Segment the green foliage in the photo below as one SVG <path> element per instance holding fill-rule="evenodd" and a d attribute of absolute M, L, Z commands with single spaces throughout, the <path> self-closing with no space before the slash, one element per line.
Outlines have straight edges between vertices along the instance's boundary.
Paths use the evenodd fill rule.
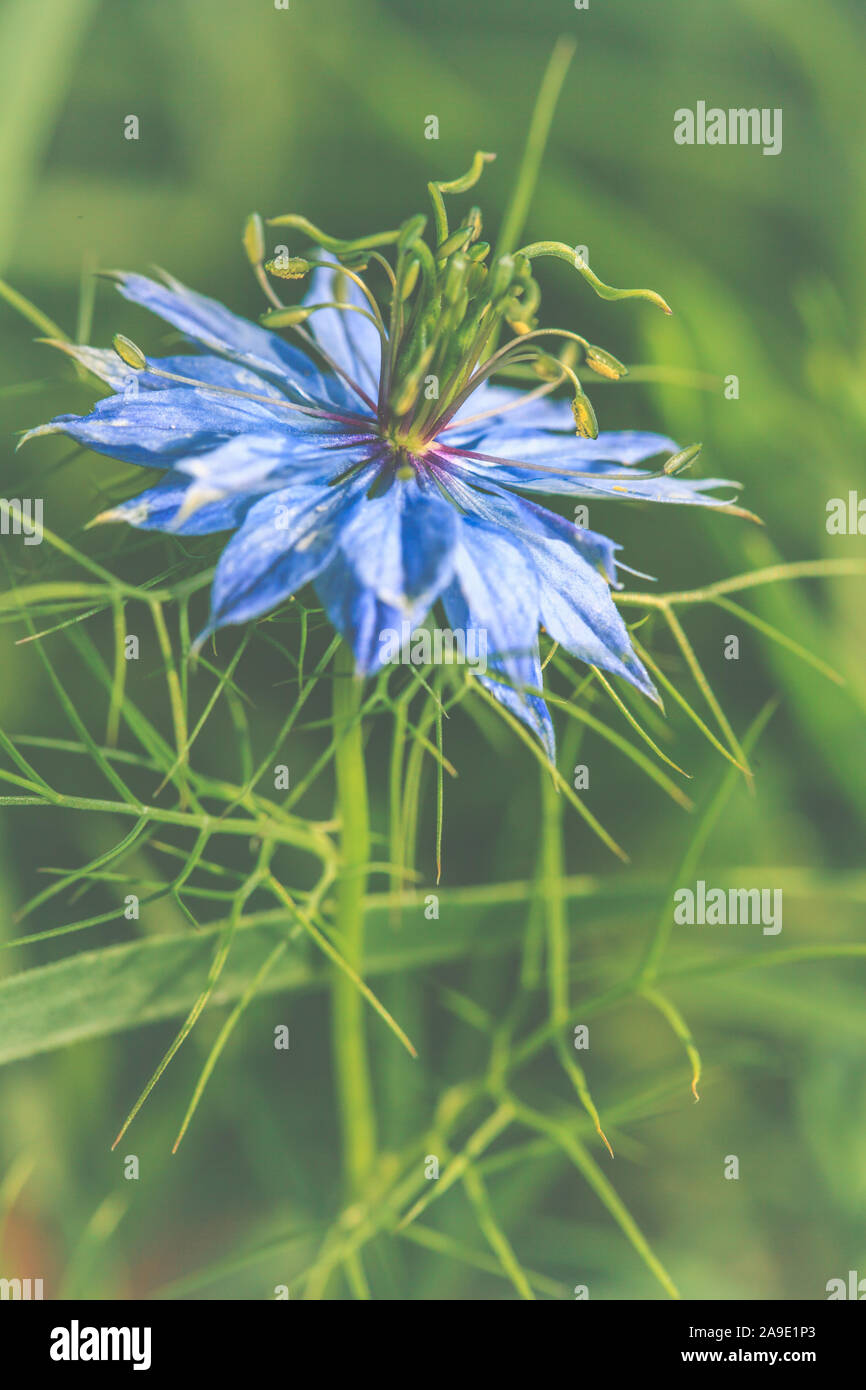
<path fill-rule="evenodd" d="M 863 201 L 853 124 L 863 50 L 853 6 L 834 0 L 816 36 L 805 5 L 726 5 L 711 17 L 678 0 L 659 27 L 645 5 L 594 15 L 553 128 L 552 161 L 535 186 L 526 170 L 512 223 L 586 242 L 603 277 L 662 286 L 674 320 L 633 305 L 600 305 L 554 261 L 538 267 L 578 321 L 631 365 L 621 390 L 597 393 L 602 428 L 653 423 L 684 440 L 700 437 L 714 474 L 740 477 L 767 533 L 729 519 L 631 510 L 620 525 L 627 560 L 660 576 L 659 592 L 624 591 L 621 605 L 665 697 L 666 715 L 547 645 L 545 674 L 562 750 L 554 774 L 506 712 L 457 671 L 394 672 L 367 687 L 347 729 L 364 732 L 371 815 L 363 986 L 338 923 L 341 829 L 331 803 L 342 734 L 331 723 L 336 646 L 322 614 L 302 600 L 190 660 L 214 553 L 212 544 L 77 527 L 138 484 L 130 469 L 49 443 L 7 458 L 3 495 L 43 495 L 50 527 L 40 548 L 1 539 L 9 585 L 0 600 L 6 674 L 0 723 L 5 849 L 0 994 L 2 1138 L 3 1271 L 34 1231 L 51 1252 L 53 1292 L 268 1298 L 278 1283 L 308 1297 L 569 1298 L 581 1283 L 596 1297 L 821 1297 L 826 1280 L 866 1259 L 849 1230 L 862 1212 L 862 834 L 862 547 L 823 529 L 825 499 L 847 493 L 862 441 Z M 250 207 L 298 206 L 347 237 L 405 214 L 402 189 L 462 167 L 479 144 L 500 154 L 484 181 L 501 201 L 530 116 L 528 93 L 564 21 L 561 6 L 538 6 L 533 49 L 502 6 L 340 4 L 340 42 L 298 5 L 286 14 L 160 3 L 123 16 L 110 5 L 6 6 L 0 58 L 14 87 L 14 123 L 1 125 L 4 411 L 7 435 L 61 409 L 84 410 L 93 385 L 49 367 L 28 331 L 108 342 L 116 331 L 153 335 L 132 309 L 91 293 L 88 266 L 158 262 L 243 311 L 258 312 L 235 232 Z M 349 1212 L 344 1209 L 327 997 L 337 970 L 363 1008 L 379 1153 Z M 673 144 L 669 125 L 685 71 L 695 92 L 724 87 L 732 105 L 798 105 L 806 113 L 777 161 L 724 150 L 712 166 Z M 770 883 L 785 894 L 781 937 L 672 927 L 670 889 L 701 875 L 719 886 Z M 143 58 L 150 71 L 141 144 L 124 147 L 118 116 Z M 753 39 L 754 89 L 739 74 L 744 25 Z M 441 113 L 442 140 L 423 141 L 425 112 Z M 737 371 L 741 399 L 726 402 L 718 383 Z M 729 1152 L 743 1160 L 739 1183 L 720 1177 Z M 719 657 L 728 632 L 740 635 L 740 661 Z M 141 1157 L 141 1181 L 123 1181 L 125 1154 Z M 274 1052 L 273 1029 L 290 1024 L 290 1051 Z M 591 766 L 590 790 L 573 787 L 576 762 Z M 200 100 L 188 92 L 190 52 L 201 75 Z M 592 1048 L 572 1047 L 576 1024 L 591 1026 Z M 274 788 L 275 765 L 290 767 L 289 789 Z M 140 660 L 125 660 L 127 636 L 139 637 Z"/>

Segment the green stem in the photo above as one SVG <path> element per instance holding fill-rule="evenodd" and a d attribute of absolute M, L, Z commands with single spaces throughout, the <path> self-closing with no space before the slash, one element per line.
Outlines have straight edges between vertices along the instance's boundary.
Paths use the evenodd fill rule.
<path fill-rule="evenodd" d="M 513 250 L 522 232 L 530 207 L 559 94 L 576 47 L 572 39 L 560 38 L 555 45 L 539 90 L 517 179 L 502 224 L 493 259 Z"/>
<path fill-rule="evenodd" d="M 360 707 L 361 684 L 355 679 L 352 652 L 344 643 L 338 651 L 334 669 L 333 715 L 336 745 L 335 760 L 338 812 L 341 824 L 341 865 L 336 890 L 341 951 L 347 962 L 360 973 L 363 964 L 366 867 L 370 859 L 370 829 Z M 376 1142 L 374 1108 L 367 1053 L 363 996 L 351 979 L 341 972 L 335 974 L 332 988 L 333 1038 L 337 1095 L 343 1143 L 343 1166 L 348 1199 L 358 1197 L 375 1159 Z"/>
<path fill-rule="evenodd" d="M 557 1026 L 564 1026 L 569 1020 L 568 961 L 568 935 L 563 887 L 564 869 L 562 834 L 562 799 L 547 769 L 541 769 L 542 828 L 540 866 L 547 921 L 547 962 L 550 1021 Z"/>

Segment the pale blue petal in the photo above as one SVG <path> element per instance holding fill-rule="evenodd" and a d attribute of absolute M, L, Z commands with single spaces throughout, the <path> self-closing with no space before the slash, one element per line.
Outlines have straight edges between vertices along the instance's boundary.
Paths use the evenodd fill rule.
<path fill-rule="evenodd" d="M 354 653 L 356 673 L 360 676 L 372 675 L 383 667 L 391 633 L 401 634 L 402 624 L 408 622 L 412 629 L 424 619 L 426 609 L 418 604 L 414 609 L 396 608 L 386 603 L 359 581 L 353 567 L 341 550 L 337 549 L 330 562 L 316 578 L 314 587 L 332 624 L 348 643 Z"/>
<path fill-rule="evenodd" d="M 239 494 L 202 505 L 178 524 L 176 518 L 188 497 L 190 482 L 189 477 L 170 471 L 155 486 L 101 514 L 99 521 L 121 521 L 144 530 L 169 531 L 179 535 L 200 535 L 235 529 L 239 526 L 256 500 L 256 494 Z"/>
<path fill-rule="evenodd" d="M 320 572 L 337 550 L 340 520 L 361 497 L 370 480 L 361 476 L 339 489 L 303 483 L 267 495 L 251 508 L 242 527 L 227 545 L 217 567 L 211 595 L 211 618 L 207 631 L 228 623 L 240 623 L 260 616 L 284 601 Z"/>
<path fill-rule="evenodd" d="M 455 579 L 474 618 L 487 632 L 487 648 L 490 658 L 500 662 L 516 683 L 525 683 L 522 663 L 537 650 L 538 606 L 537 580 L 532 562 L 526 557 L 525 550 L 502 529 L 469 517 L 462 517 L 460 524 L 460 540 L 454 556 Z"/>
<path fill-rule="evenodd" d="M 504 536 L 481 523 L 462 522 L 460 527 L 466 539 L 466 554 L 458 565 L 455 579 L 441 596 L 450 627 L 467 635 L 475 633 L 475 652 L 487 650 L 487 675 L 474 668 L 475 678 L 537 737 L 552 761 L 555 755 L 554 731 L 547 706 L 540 696 L 529 692 L 544 688 L 537 643 L 538 610 L 529 597 L 536 587 L 535 575 L 523 557 Z M 497 576 L 502 573 L 502 587 Z"/>
<path fill-rule="evenodd" d="M 371 313 L 371 306 L 357 285 L 338 268 L 335 258 L 324 252 L 321 257 L 332 262 L 333 266 L 319 267 L 314 271 L 308 292 L 303 301 L 305 305 L 337 302 L 355 306 L 350 310 L 320 309 L 311 316 L 309 323 L 314 338 L 336 365 L 340 368 L 375 401 L 378 393 L 381 358 L 381 338 L 375 326 L 356 309 Z"/>
<path fill-rule="evenodd" d="M 274 490 L 293 480 L 323 484 L 345 472 L 350 466 L 364 463 L 370 456 L 370 445 L 337 447 L 332 438 L 311 436 L 301 440 L 278 435 L 242 434 L 208 452 L 176 461 L 174 468 L 200 487 L 227 493 L 257 493 Z"/>
<path fill-rule="evenodd" d="M 493 430 L 550 430 L 574 433 L 575 424 L 570 400 L 541 397 L 530 399 L 532 388 L 523 391 L 483 382 L 454 414 L 439 437 L 442 441 L 452 446 L 473 447 L 468 441 L 476 440 Z M 475 421 L 476 416 L 484 417 Z"/>
<path fill-rule="evenodd" d="M 543 541 L 553 537 L 566 542 L 593 567 L 606 576 L 610 583 L 617 585 L 615 553 L 621 547 L 602 534 L 580 527 L 537 503 L 510 492 L 486 480 L 483 492 L 478 486 L 467 486 L 467 482 L 479 482 L 477 478 L 465 479 L 453 470 L 442 476 L 443 482 L 462 509 L 518 535 Z"/>
<path fill-rule="evenodd" d="M 87 416 L 63 415 L 26 433 L 20 443 L 51 433 L 65 433 L 81 445 L 125 461 L 146 466 L 165 467 L 177 458 L 207 451 L 232 438 L 249 434 L 270 434 L 283 443 L 287 456 L 296 448 L 301 455 L 326 443 L 335 446 L 358 438 L 339 431 L 331 422 L 313 421 L 314 429 L 305 424 L 311 417 L 298 416 L 275 403 L 271 405 L 200 388 L 176 386 L 163 391 L 133 390 L 100 399 Z M 305 422 L 299 430 L 297 420 Z"/>
<path fill-rule="evenodd" d="M 414 480 L 396 480 L 387 493 L 369 500 L 355 512 L 342 531 L 340 544 L 361 585 L 371 589 L 383 602 L 395 608 L 414 609 L 419 603 L 429 608 L 450 579 L 453 568 L 458 516 L 454 507 L 429 485 L 424 489 Z"/>
<path fill-rule="evenodd" d="M 551 537 L 544 541 L 534 538 L 527 541 L 538 577 L 540 618 L 549 636 L 567 651 L 588 664 L 600 667 L 627 680 L 658 703 L 658 695 L 648 674 L 633 650 L 627 628 L 613 601 L 606 579 L 565 541 Z"/>
<path fill-rule="evenodd" d="M 273 333 L 234 314 L 217 301 L 193 291 L 168 275 L 164 275 L 165 285 L 138 274 L 125 273 L 115 276 L 120 293 L 127 299 L 142 305 L 179 329 L 190 338 L 212 350 L 242 362 L 256 371 L 274 375 L 298 398 L 310 404 L 328 407 L 348 401 L 347 392 L 333 377 L 325 377 L 305 354 Z"/>
<path fill-rule="evenodd" d="M 267 396 L 278 401 L 287 399 L 284 391 L 272 381 L 240 363 L 211 354 L 188 354 L 148 359 L 149 366 L 160 371 L 213 385 Z M 137 371 L 128 366 L 113 349 L 102 349 L 82 344 L 52 343 L 99 379 L 121 393 L 131 389 L 164 390 L 179 385 L 146 369 Z M 295 413 L 292 418 L 298 421 L 311 418 Z"/>

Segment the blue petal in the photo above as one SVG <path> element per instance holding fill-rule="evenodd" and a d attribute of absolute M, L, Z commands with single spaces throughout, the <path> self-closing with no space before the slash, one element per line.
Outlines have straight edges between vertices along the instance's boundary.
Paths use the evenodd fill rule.
<path fill-rule="evenodd" d="M 320 486 L 343 473 L 351 466 L 364 463 L 370 456 L 370 445 L 338 446 L 328 436 L 309 436 L 300 440 L 276 434 L 260 435 L 243 433 L 210 451 L 179 460 L 174 466 L 177 472 L 184 474 L 200 489 L 228 493 L 259 493 L 276 489 L 290 481 L 316 482 Z"/>
<path fill-rule="evenodd" d="M 554 756 L 554 735 L 550 716 L 543 699 L 522 688 L 543 689 L 537 642 L 538 613 L 536 599 L 537 581 L 531 565 L 508 538 L 496 528 L 464 518 L 461 522 L 462 544 L 458 551 L 454 580 L 442 595 L 448 621 L 454 630 L 478 633 L 476 650 L 484 650 L 480 636 L 485 633 L 488 669 L 503 676 L 503 681 L 475 671 L 476 679 L 537 736 L 552 760 Z"/>
<path fill-rule="evenodd" d="M 345 404 L 348 399 L 347 392 L 333 377 L 324 377 L 305 354 L 284 341 L 279 336 L 234 314 L 217 301 L 197 293 L 165 274 L 165 285 L 141 275 L 127 273 L 116 276 L 119 291 L 125 298 L 146 307 L 196 341 L 216 352 L 225 354 L 260 372 L 276 375 L 298 398 L 315 405 Z"/>
<path fill-rule="evenodd" d="M 408 622 L 412 629 L 423 620 L 426 610 L 421 604 L 408 611 L 404 608 L 398 609 L 388 604 L 360 582 L 353 567 L 341 550 L 337 548 L 330 562 L 315 580 L 315 588 L 332 624 L 352 648 L 357 675 L 370 675 L 382 668 L 390 633 L 400 634 L 402 624 Z"/>
<path fill-rule="evenodd" d="M 544 540 L 555 536 L 573 548 L 594 568 L 606 576 L 611 585 L 617 583 L 615 554 L 621 547 L 606 536 L 575 524 L 538 504 L 484 480 L 484 490 L 465 484 L 478 484 L 481 480 L 476 477 L 463 478 L 454 468 L 442 473 L 443 482 L 464 510 L 522 536 Z"/>
<path fill-rule="evenodd" d="M 502 424 L 484 431 L 474 451 L 520 461 L 557 464 L 564 459 L 563 467 L 585 468 L 596 462 L 614 462 L 632 465 L 664 452 L 675 452 L 679 446 L 670 438 L 646 431 L 623 431 L 601 432 L 595 440 L 576 435 L 572 418 L 571 430 L 559 432 L 550 431 L 540 432 L 535 426 L 525 427 L 516 421 Z M 447 433 L 443 438 L 448 443 Z"/>
<path fill-rule="evenodd" d="M 471 451 L 495 457 L 499 462 L 474 459 L 460 452 L 449 453 L 447 444 L 440 456 L 469 480 L 479 485 L 488 482 L 553 495 L 620 498 L 719 507 L 729 505 L 733 498 L 723 499 L 706 494 L 719 487 L 738 489 L 740 484 L 724 479 L 690 479 L 660 475 L 635 468 L 625 476 L 621 464 L 629 465 L 664 448 L 677 449 L 674 442 L 655 435 L 636 432 L 601 434 L 595 441 L 574 436 L 530 433 L 526 438 L 505 431 L 485 437 L 481 445 Z"/>
<path fill-rule="evenodd" d="M 217 566 L 211 596 L 211 617 L 207 632 L 228 623 L 239 623 L 262 615 L 292 595 L 320 572 L 336 551 L 340 522 L 370 484 L 367 475 L 361 475 L 341 489 L 303 483 L 269 494 L 251 508 L 239 532 L 228 543 Z"/>
<path fill-rule="evenodd" d="M 550 430 L 574 433 L 575 423 L 570 401 L 545 397 L 531 398 L 532 390 L 520 391 L 483 382 L 455 413 L 441 434 L 440 439 L 452 446 L 470 447 L 468 442 L 500 428 L 517 430 Z M 485 417 L 474 422 L 476 415 Z"/>
<path fill-rule="evenodd" d="M 96 520 L 103 522 L 125 522 L 143 530 L 170 531 L 180 535 L 200 535 L 238 528 L 256 499 L 255 494 L 238 495 L 202 505 L 178 524 L 177 515 L 189 498 L 190 478 L 171 471 L 153 487 L 101 514 Z"/>
<path fill-rule="evenodd" d="M 526 684 L 525 664 L 537 650 L 538 606 L 538 588 L 535 572 L 522 547 L 501 528 L 470 517 L 461 517 L 460 522 L 460 540 L 454 556 L 455 581 L 477 625 L 486 631 L 488 656 L 501 664 L 515 684 Z"/>
<path fill-rule="evenodd" d="M 551 759 L 554 755 L 554 735 L 549 713 L 543 700 L 522 687 L 542 690 L 543 680 L 539 661 L 537 635 L 538 622 L 537 581 L 533 568 L 520 549 L 501 529 L 464 516 L 460 522 L 460 540 L 455 557 L 455 579 L 442 595 L 447 618 L 454 629 L 478 633 L 478 649 L 482 651 L 481 634 L 485 634 L 488 669 L 501 674 L 508 684 L 476 671 L 476 678 L 538 737 Z"/>
<path fill-rule="evenodd" d="M 475 677 L 491 694 L 538 738 L 551 762 L 555 762 L 555 732 L 546 702 L 538 696 L 514 688 L 498 680 L 476 672 Z M 528 672 L 527 685 L 537 689 L 543 689 L 543 677 L 538 656 L 535 657 L 532 671 Z M 449 597 L 446 603 L 450 621 L 456 628 L 460 626 L 460 611 L 451 602 Z M 500 668 L 498 663 L 491 662 L 490 666 L 495 670 Z"/>
<path fill-rule="evenodd" d="M 270 397 L 277 401 L 286 399 L 285 392 L 272 381 L 240 363 L 210 354 L 189 354 L 148 359 L 149 365 L 157 370 L 213 385 Z M 164 390 L 179 385 L 146 369 L 137 371 L 127 366 L 113 349 L 102 349 L 82 344 L 51 342 L 54 346 L 118 392 L 141 389 Z M 298 420 L 305 418 L 298 413 L 292 417 Z"/>
<path fill-rule="evenodd" d="M 293 434 L 302 441 L 312 433 L 328 437 L 332 429 L 328 422 L 315 421 L 316 429 L 295 428 L 295 414 L 283 408 L 199 388 L 177 386 L 163 391 L 133 391 L 100 399 L 88 416 L 63 415 L 28 432 L 20 443 L 41 435 L 62 432 L 95 451 L 133 463 L 160 467 L 181 456 L 204 452 L 231 438 L 248 432 L 271 433 L 284 440 L 287 453 L 291 450 Z M 305 421 L 311 417 L 297 417 Z"/>
<path fill-rule="evenodd" d="M 406 610 L 421 605 L 431 606 L 451 577 L 458 522 L 457 510 L 429 486 L 424 489 L 414 480 L 397 480 L 385 494 L 365 502 L 347 523 L 341 534 L 340 546 L 362 586 L 370 589 L 389 606 Z"/>
<path fill-rule="evenodd" d="M 465 488 L 453 477 L 449 483 L 462 506 L 509 530 L 519 541 L 533 565 L 537 576 L 539 617 L 551 637 L 579 659 L 624 677 L 653 699 L 659 699 L 648 675 L 632 649 L 628 631 L 611 598 L 609 584 L 615 579 L 614 556 L 617 546 L 605 537 L 578 527 L 533 502 L 502 492 L 492 495 Z"/>
<path fill-rule="evenodd" d="M 648 674 L 634 652 L 627 629 L 612 599 L 608 583 L 586 560 L 564 541 L 552 537 L 544 541 L 532 539 L 528 543 L 538 576 L 540 618 L 550 637 L 572 654 L 588 664 L 603 668 L 630 681 L 635 687 L 660 704 L 659 697 Z"/>
<path fill-rule="evenodd" d="M 314 271 L 309 290 L 303 301 L 304 305 L 335 302 L 355 306 L 349 310 L 323 309 L 313 314 L 309 321 L 314 338 L 337 366 L 341 369 L 374 400 L 377 396 L 381 366 L 381 338 L 375 326 L 357 309 L 371 314 L 371 306 L 357 285 L 337 267 L 336 259 L 324 252 L 321 258 L 331 261 L 334 267 L 319 267 Z"/>

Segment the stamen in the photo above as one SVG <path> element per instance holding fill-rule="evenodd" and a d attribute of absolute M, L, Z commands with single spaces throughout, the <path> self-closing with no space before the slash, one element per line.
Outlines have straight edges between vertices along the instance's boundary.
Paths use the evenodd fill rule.
<path fill-rule="evenodd" d="M 448 237 L 448 219 L 442 194 L 448 194 L 466 192 L 476 184 L 480 178 L 486 163 L 491 162 L 496 158 L 495 154 L 478 150 L 474 155 L 472 164 L 466 174 L 452 181 L 432 181 L 428 183 L 428 190 L 433 207 L 437 236 L 437 244 L 441 244 Z"/>
<path fill-rule="evenodd" d="M 226 394 L 284 408 L 316 418 L 333 420 L 341 423 L 369 425 L 369 420 L 359 415 L 323 411 L 317 408 L 298 405 L 279 397 L 274 397 L 219 385 L 155 368 L 137 346 L 120 335 L 115 335 L 114 344 L 116 353 L 126 365 L 153 376 L 191 386 L 218 394 Z M 131 360 L 135 351 L 138 355 L 135 361 Z M 55 346 L 64 347 L 61 342 Z M 137 365 L 139 357 L 142 365 Z"/>
<path fill-rule="evenodd" d="M 654 291 L 645 289 L 633 289 L 621 290 L 605 284 L 592 271 L 582 256 L 577 253 L 573 247 L 558 242 L 547 241 L 534 243 L 521 248 L 520 254 L 530 260 L 540 256 L 550 256 L 563 260 L 577 270 L 592 287 L 598 296 L 606 300 L 619 300 L 629 298 L 638 298 L 647 300 L 661 307 L 667 315 L 671 315 L 673 311 L 662 297 Z"/>
<path fill-rule="evenodd" d="M 492 354 L 477 371 L 473 373 L 457 396 L 453 398 L 436 423 L 437 429 L 441 430 L 463 403 L 482 382 L 499 368 L 500 364 L 513 353 L 523 351 L 528 343 L 547 336 L 561 337 L 577 343 L 585 349 L 590 346 L 582 336 L 567 330 L 551 328 L 536 330 L 516 337 Z M 578 381 L 579 397 L 585 400 L 585 394 Z M 566 370 L 564 363 L 560 363 L 561 369 Z M 523 360 L 514 357 L 514 361 Z"/>
<path fill-rule="evenodd" d="M 527 461 L 491 455 L 444 445 L 445 452 L 449 455 L 454 455 L 474 460 L 512 467 L 517 467 L 533 471 L 571 478 L 583 477 L 615 481 L 621 479 L 634 481 L 635 473 L 600 473 L 588 470 L 563 469 L 541 464 L 534 461 Z M 646 480 L 663 476 L 662 472 L 650 474 L 643 474 L 638 480 Z"/>
<path fill-rule="evenodd" d="M 383 246 L 396 244 L 400 237 L 400 229 L 371 235 L 353 240 L 348 240 L 332 237 L 323 232 L 305 217 L 293 214 L 287 214 L 267 219 L 267 226 L 289 226 L 306 233 L 313 242 L 336 255 L 350 254 Z"/>
<path fill-rule="evenodd" d="M 499 416 L 550 394 L 566 381 L 566 375 L 563 371 L 556 380 L 543 384 L 530 392 L 503 406 L 486 410 L 452 423 L 446 424 L 440 433 L 457 428 L 463 428 L 468 425 L 476 423 L 482 420 Z"/>

